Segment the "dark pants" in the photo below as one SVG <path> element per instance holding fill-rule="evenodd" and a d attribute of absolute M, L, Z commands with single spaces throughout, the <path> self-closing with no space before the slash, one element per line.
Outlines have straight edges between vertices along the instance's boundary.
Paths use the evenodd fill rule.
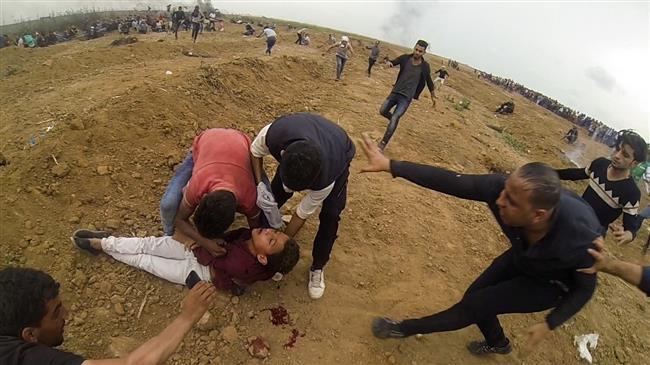
<path fill-rule="evenodd" d="M 271 54 L 271 51 L 273 47 L 276 42 L 276 37 L 268 37 L 266 40 L 267 45 L 266 54 Z"/>
<path fill-rule="evenodd" d="M 401 322 L 400 329 L 408 336 L 418 334 L 458 330 L 473 324 L 478 326 L 490 346 L 504 346 L 508 341 L 498 320 L 497 315 L 509 313 L 529 313 L 542 311 L 556 306 L 564 292 L 560 286 L 546 282 L 539 281 L 524 275 L 515 268 L 511 251 L 510 249 L 497 258 L 493 262 L 469 287 L 460 302 L 446 310 L 430 316 L 417 319 L 412 319 Z"/>
<path fill-rule="evenodd" d="M 180 22 L 173 22 L 172 26 L 172 30 L 175 36 L 175 39 L 178 39 L 178 30 L 180 26 Z"/>
<path fill-rule="evenodd" d="M 564 292 L 559 285 L 541 281 L 523 275 L 514 265 L 512 257 L 512 251 L 508 250 L 498 257 L 492 263 L 469 287 L 460 302 L 445 311 L 423 318 L 404 320 L 399 327 L 408 336 L 420 333 L 426 333 L 452 331 L 467 327 L 472 324 L 476 324 L 490 346 L 504 346 L 508 341 L 496 315 L 510 313 L 528 313 L 539 312 L 556 306 Z"/>
<path fill-rule="evenodd" d="M 371 70 L 375 63 L 376 63 L 376 59 L 370 58 L 368 60 L 368 68 L 367 72 L 370 77 L 371 74 Z"/>
<path fill-rule="evenodd" d="M 313 243 L 312 255 L 313 261 L 311 268 L 313 270 L 322 269 L 328 262 L 336 238 L 341 214 L 345 207 L 347 198 L 347 187 L 349 172 L 349 166 L 335 182 L 333 189 L 323 203 L 319 217 L 319 227 Z M 271 189 L 279 208 L 294 194 L 288 193 L 284 190 L 278 169 L 271 183 Z"/>
<path fill-rule="evenodd" d="M 301 33 L 297 33 L 297 40 L 293 43 L 296 44 L 301 45 L 302 43 L 302 35 Z"/>
<path fill-rule="evenodd" d="M 191 37 L 195 43 L 198 36 L 201 25 L 200 23 L 192 23 L 192 33 Z"/>
<path fill-rule="evenodd" d="M 403 95 L 395 93 L 391 93 L 381 106 L 379 111 L 381 115 L 388 119 L 389 123 L 381 142 L 381 143 L 383 149 L 388 144 L 398 125 L 400 119 L 407 110 L 412 100 Z M 394 107 L 395 107 L 393 114 L 389 111 Z"/>
<path fill-rule="evenodd" d="M 337 55 L 336 58 L 336 79 L 338 80 L 340 79 L 346 63 L 347 61 L 347 59 L 343 57 Z"/>

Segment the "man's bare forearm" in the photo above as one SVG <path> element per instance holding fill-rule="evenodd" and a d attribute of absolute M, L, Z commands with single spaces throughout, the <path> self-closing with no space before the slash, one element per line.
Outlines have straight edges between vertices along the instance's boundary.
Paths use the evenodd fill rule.
<path fill-rule="evenodd" d="M 256 185 L 260 183 L 262 181 L 263 171 L 263 159 L 259 157 L 254 157 L 252 154 L 250 157 Z"/>
<path fill-rule="evenodd" d="M 642 267 L 639 265 L 618 260 L 612 259 L 602 270 L 602 271 L 612 275 L 616 276 L 633 285 L 637 286 L 641 283 L 642 275 Z"/>
<path fill-rule="evenodd" d="M 294 237 L 302 227 L 304 224 L 306 220 L 301 218 L 295 213 L 292 216 L 291 220 L 287 226 L 285 230 L 285 234 L 286 234 L 290 237 Z"/>

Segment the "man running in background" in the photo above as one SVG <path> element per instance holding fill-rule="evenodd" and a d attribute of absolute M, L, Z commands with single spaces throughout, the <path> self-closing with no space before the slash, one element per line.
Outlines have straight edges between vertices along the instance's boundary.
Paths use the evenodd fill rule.
<path fill-rule="evenodd" d="M 418 99 L 426 83 L 431 95 L 432 104 L 435 108 L 434 92 L 434 88 L 429 64 L 425 61 L 423 57 L 428 46 L 427 42 L 423 40 L 418 40 L 412 54 L 404 54 L 387 63 L 390 67 L 399 66 L 400 68 L 396 81 L 391 92 L 380 108 L 379 113 L 389 120 L 385 133 L 379 144 L 379 148 L 383 151 L 387 146 L 397 127 L 400 119 L 404 114 L 408 108 L 412 99 Z M 393 112 L 390 111 L 395 108 Z"/>
<path fill-rule="evenodd" d="M 366 49 L 370 49 L 370 53 L 368 61 L 369 66 L 367 72 L 369 78 L 371 75 L 371 70 L 378 58 L 380 53 L 380 51 L 379 46 L 380 42 L 376 40 L 373 46 L 367 46 Z"/>
<path fill-rule="evenodd" d="M 435 95 L 435 91 L 441 89 L 447 77 L 449 77 L 449 73 L 447 71 L 445 66 L 442 66 L 439 70 L 435 71 L 435 75 L 436 73 L 437 75 L 433 82 L 434 86 L 434 97 L 438 97 L 436 96 Z"/>
<path fill-rule="evenodd" d="M 178 39 L 178 30 L 182 23 L 185 19 L 185 15 L 182 9 L 182 6 L 179 6 L 177 11 L 175 11 L 172 15 L 172 31 L 174 32 L 175 38 L 176 39 Z"/>
<path fill-rule="evenodd" d="M 204 17 L 200 10 L 198 4 L 194 9 L 190 16 L 190 19 L 192 27 L 192 32 L 191 36 L 194 44 L 196 42 L 199 32 L 201 29 L 202 22 Z"/>
<path fill-rule="evenodd" d="M 340 80 L 346 63 L 351 55 L 353 54 L 353 49 L 351 45 L 348 37 L 344 35 L 341 37 L 341 41 L 335 44 L 328 47 L 325 53 L 332 49 L 332 48 L 336 48 L 336 81 Z"/>
<path fill-rule="evenodd" d="M 263 35 L 267 36 L 266 37 L 266 41 L 267 47 L 265 52 L 267 55 L 271 55 L 271 53 L 272 49 L 276 42 L 277 36 L 276 32 L 270 27 L 269 26 L 265 26 L 263 31 L 256 37 L 259 38 Z"/>
<path fill-rule="evenodd" d="M 619 135 L 614 152 L 611 156 L 611 160 L 603 157 L 594 160 L 586 169 L 576 168 L 561 169 L 557 171 L 561 180 L 580 180 L 589 179 L 589 185 L 581 197 L 593 207 L 603 229 L 600 233 L 605 234 L 609 226 L 623 213 L 623 227 L 614 227 L 614 237 L 619 244 L 629 243 L 633 240 L 639 227 L 636 216 L 640 203 L 640 192 L 634 180 L 631 176 L 630 170 L 646 160 L 648 148 L 643 138 L 634 132 L 625 129 Z"/>

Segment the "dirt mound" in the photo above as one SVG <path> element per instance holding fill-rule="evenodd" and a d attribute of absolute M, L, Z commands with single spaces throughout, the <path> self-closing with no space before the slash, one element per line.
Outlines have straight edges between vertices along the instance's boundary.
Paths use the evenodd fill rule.
<path fill-rule="evenodd" d="M 25 265 L 45 269 L 59 279 L 71 314 L 66 331 L 65 348 L 92 357 L 112 356 L 156 334 L 175 314 L 183 289 L 104 257 L 93 258 L 80 254 L 69 242 L 70 233 L 81 227 L 106 229 L 121 235 L 162 235 L 157 204 L 177 164 L 185 156 L 196 133 L 209 127 L 233 127 L 254 134 L 281 114 L 302 111 L 319 112 L 346 129 L 354 139 L 367 131 L 379 139 L 387 125 L 377 110 L 391 88 L 397 71 L 378 64 L 371 79 L 365 75 L 366 55 L 357 54 L 349 60 L 341 82 L 334 82 L 334 55 L 321 56 L 321 49 L 294 46 L 282 27 L 274 56 L 264 56 L 265 41 L 243 37 L 235 24 L 222 33 L 203 33 L 195 45 L 183 31 L 176 42 L 171 35 L 155 33 L 137 37 L 139 42 L 111 48 L 109 39 L 72 42 L 42 49 L 0 49 L 1 95 L 7 107 L 0 109 L 0 154 L 9 163 L 0 165 L 2 192 L 0 265 Z M 251 363 L 247 339 L 264 338 L 268 364 L 381 364 L 481 364 L 485 361 L 466 354 L 464 343 L 481 335 L 475 328 L 402 341 L 376 341 L 368 330 L 372 316 L 387 315 L 398 318 L 431 314 L 456 302 L 470 282 L 508 245 L 485 205 L 447 197 L 386 176 L 371 177 L 356 173 L 365 160 L 360 154 L 353 162 L 347 206 L 327 274 L 327 293 L 320 301 L 309 301 L 306 291 L 310 247 L 318 222 L 310 219 L 297 238 L 304 250 L 296 269 L 278 283 L 257 283 L 237 300 L 224 293 L 208 318 L 192 331 L 170 364 Z M 427 96 L 411 104 L 386 152 L 392 158 L 430 163 L 468 173 L 507 172 L 526 161 L 539 160 L 558 166 L 571 166 L 562 153 L 567 148 L 561 140 L 569 123 L 516 95 L 511 95 L 480 80 L 470 71 L 455 71 L 432 108 Z M 620 280 L 604 276 L 593 300 L 577 317 L 554 332 L 529 357 L 519 351 L 527 327 L 544 319 L 544 314 L 506 316 L 502 321 L 516 348 L 512 355 L 489 359 L 498 364 L 578 364 L 573 336 L 597 331 L 602 337 L 593 355 L 598 363 L 649 364 L 650 328 L 646 298 Z M 648 233 L 644 229 L 633 245 L 612 248 L 615 254 L 632 261 L 649 263 L 637 254 Z M 291 323 L 276 327 L 261 309 L 281 307 L 290 313 Z M 604 146 L 580 139 L 586 147 L 580 164 L 608 152 Z M 494 116 L 493 109 L 509 97 L 518 104 L 514 116 Z M 407 50 L 384 44 L 386 54 L 396 55 Z M 327 33 L 312 32 L 314 43 L 326 39 Z M 472 102 L 469 109 L 455 107 L 462 99 Z M 427 56 L 432 65 L 443 62 L 438 56 Z M 186 57 L 187 50 L 206 57 Z M 236 225 L 246 224 L 239 216 Z M 291 208 L 299 197 L 287 203 Z"/>
<path fill-rule="evenodd" d="M 127 36 L 125 37 L 116 39 L 109 44 L 112 46 L 118 46 L 130 44 L 135 44 L 133 43 L 139 42 L 138 41 L 137 37 L 133 36 Z"/>

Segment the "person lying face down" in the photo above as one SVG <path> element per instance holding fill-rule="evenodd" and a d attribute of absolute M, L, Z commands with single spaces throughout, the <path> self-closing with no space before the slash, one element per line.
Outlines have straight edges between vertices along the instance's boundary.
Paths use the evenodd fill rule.
<path fill-rule="evenodd" d="M 103 252 L 119 261 L 146 271 L 161 278 L 176 284 L 183 284 L 191 271 L 195 271 L 201 280 L 210 281 L 217 289 L 230 290 L 237 294 L 243 293 L 242 288 L 257 281 L 264 281 L 273 277 L 275 273 L 288 274 L 299 260 L 299 247 L 295 240 L 280 231 L 270 228 L 241 228 L 226 233 L 223 237 L 227 253 L 223 256 L 215 257 L 206 249 L 177 233 L 173 236 L 153 237 L 114 237 L 103 231 L 79 230 L 74 233 L 72 239 L 75 245 L 81 249 L 96 255 Z"/>

